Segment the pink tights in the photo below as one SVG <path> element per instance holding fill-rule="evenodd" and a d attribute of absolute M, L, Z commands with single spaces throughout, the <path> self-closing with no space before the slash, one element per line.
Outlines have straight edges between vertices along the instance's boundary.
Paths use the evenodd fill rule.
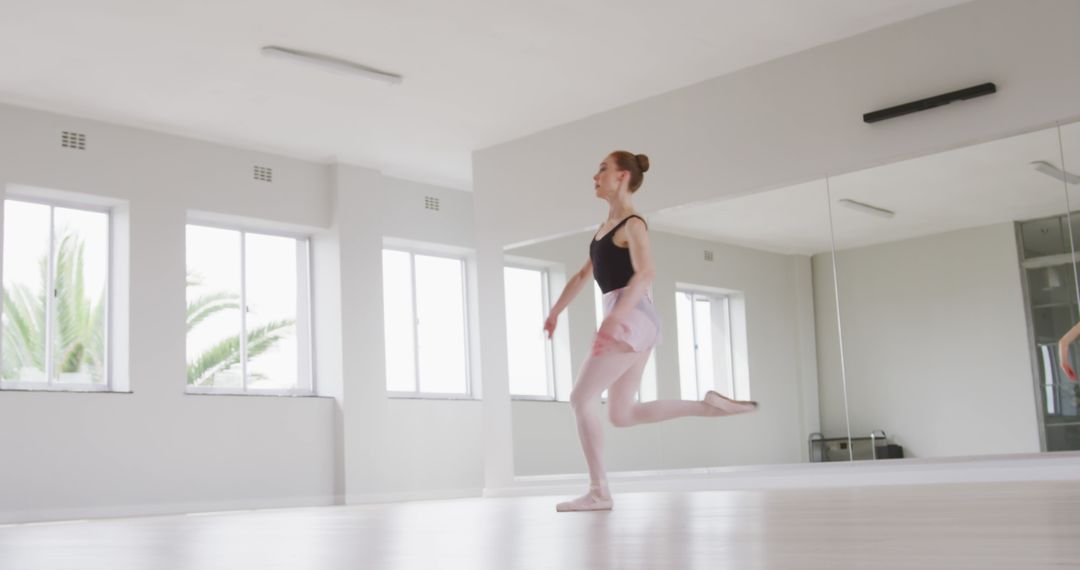
<path fill-rule="evenodd" d="M 635 395 L 639 390 L 642 374 L 651 350 L 633 352 L 629 345 L 620 342 L 603 354 L 587 357 L 570 398 L 571 407 L 575 415 L 579 437 L 588 467 L 590 479 L 590 492 L 584 496 L 564 504 L 604 501 L 611 503 L 602 456 L 603 444 L 601 420 L 596 412 L 596 405 L 602 392 L 608 389 L 608 409 L 611 422 L 618 428 L 688 416 L 713 416 L 726 415 L 723 411 L 702 401 L 663 400 L 644 403 L 635 402 Z"/>

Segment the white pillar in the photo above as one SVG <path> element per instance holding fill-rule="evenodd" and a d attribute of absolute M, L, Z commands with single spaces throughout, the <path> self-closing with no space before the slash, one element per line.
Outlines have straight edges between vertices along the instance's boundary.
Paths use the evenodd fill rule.
<path fill-rule="evenodd" d="M 488 209 L 482 195 L 477 192 L 474 198 L 476 244 L 475 288 L 478 302 L 478 331 L 480 351 L 480 364 L 477 371 L 480 375 L 483 402 L 484 474 L 485 491 L 509 487 L 513 484 L 514 471 L 513 448 L 513 420 L 509 393 L 505 311 L 504 266 L 502 245 L 497 233 L 499 212 Z"/>

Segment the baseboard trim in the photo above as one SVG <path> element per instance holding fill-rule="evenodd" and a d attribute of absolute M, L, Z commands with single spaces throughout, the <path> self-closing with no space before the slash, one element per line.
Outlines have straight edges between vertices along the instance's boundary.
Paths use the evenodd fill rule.
<path fill-rule="evenodd" d="M 864 487 L 870 486 L 1002 482 L 1080 480 L 1080 452 L 1043 453 L 934 459 L 917 459 L 704 468 L 656 471 L 622 472 L 609 474 L 609 482 L 613 491 L 626 492 L 771 489 L 787 488 Z M 505 497 L 578 493 L 588 480 L 584 473 L 515 477 L 513 486 L 484 489 L 484 497 Z"/>
<path fill-rule="evenodd" d="M 336 506 L 351 504 L 370 504 L 469 498 L 480 498 L 483 493 L 481 488 L 465 488 L 444 490 L 391 492 L 338 496 L 271 498 L 149 504 L 13 510 L 0 512 L 0 525 L 44 523 L 58 523 L 98 519 L 177 515 L 200 516 L 216 516 L 242 512 Z"/>
<path fill-rule="evenodd" d="M 470 498 L 478 498 L 483 496 L 483 488 L 464 488 L 460 489 L 407 491 L 376 493 L 348 495 L 345 503 L 351 505 L 358 504 L 371 504 L 453 499 Z"/>
<path fill-rule="evenodd" d="M 337 496 L 329 496 L 263 498 L 173 503 L 137 504 L 60 508 L 30 509 L 7 511 L 0 511 L 0 524 L 13 524 L 47 522 L 60 522 L 95 519 L 179 515 L 214 515 L 259 510 L 288 509 L 331 506 L 342 502 Z"/>

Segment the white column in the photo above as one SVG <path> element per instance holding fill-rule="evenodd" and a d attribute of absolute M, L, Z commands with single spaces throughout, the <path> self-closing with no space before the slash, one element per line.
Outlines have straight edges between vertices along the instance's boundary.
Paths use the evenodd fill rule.
<path fill-rule="evenodd" d="M 475 294 L 478 300 L 478 327 L 480 362 L 476 372 L 480 375 L 483 404 L 484 470 L 484 484 L 486 491 L 512 486 L 514 473 L 513 448 L 513 420 L 509 394 L 505 310 L 505 300 L 502 245 L 497 233 L 499 212 L 488 209 L 481 193 L 477 192 L 474 198 L 476 241 Z"/>
<path fill-rule="evenodd" d="M 335 292 L 341 310 L 330 325 L 340 327 L 340 347 L 329 347 L 331 363 L 340 358 L 340 369 L 320 372 L 320 383 L 331 383 L 329 387 L 340 402 L 334 421 L 338 433 L 341 464 L 337 471 L 345 483 L 335 487 L 345 493 L 346 502 L 379 488 L 378 445 L 388 436 L 382 428 L 386 409 L 381 270 L 382 226 L 379 217 L 383 210 L 380 173 L 352 166 L 334 165 L 334 233 L 337 239 L 340 289 Z M 340 357 L 332 353 L 340 350 Z M 336 381 L 331 374 L 339 374 Z M 332 244 L 326 247 L 332 252 Z"/>

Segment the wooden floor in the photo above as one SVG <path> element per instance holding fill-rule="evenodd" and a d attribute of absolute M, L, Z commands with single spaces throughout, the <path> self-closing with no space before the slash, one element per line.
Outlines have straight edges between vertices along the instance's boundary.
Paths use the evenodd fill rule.
<path fill-rule="evenodd" d="M 555 513 L 556 497 L 455 500 L 378 505 L 257 511 L 198 516 L 171 516 L 0 527 L 0 570 L 88 569 L 131 570 L 285 568 L 302 570 L 367 569 L 657 568 L 741 569 L 745 568 L 852 569 L 912 568 L 995 569 L 1080 568 L 1080 486 L 1074 482 L 947 485 L 845 489 L 642 493 L 617 495 L 615 510 L 608 513 Z"/>

